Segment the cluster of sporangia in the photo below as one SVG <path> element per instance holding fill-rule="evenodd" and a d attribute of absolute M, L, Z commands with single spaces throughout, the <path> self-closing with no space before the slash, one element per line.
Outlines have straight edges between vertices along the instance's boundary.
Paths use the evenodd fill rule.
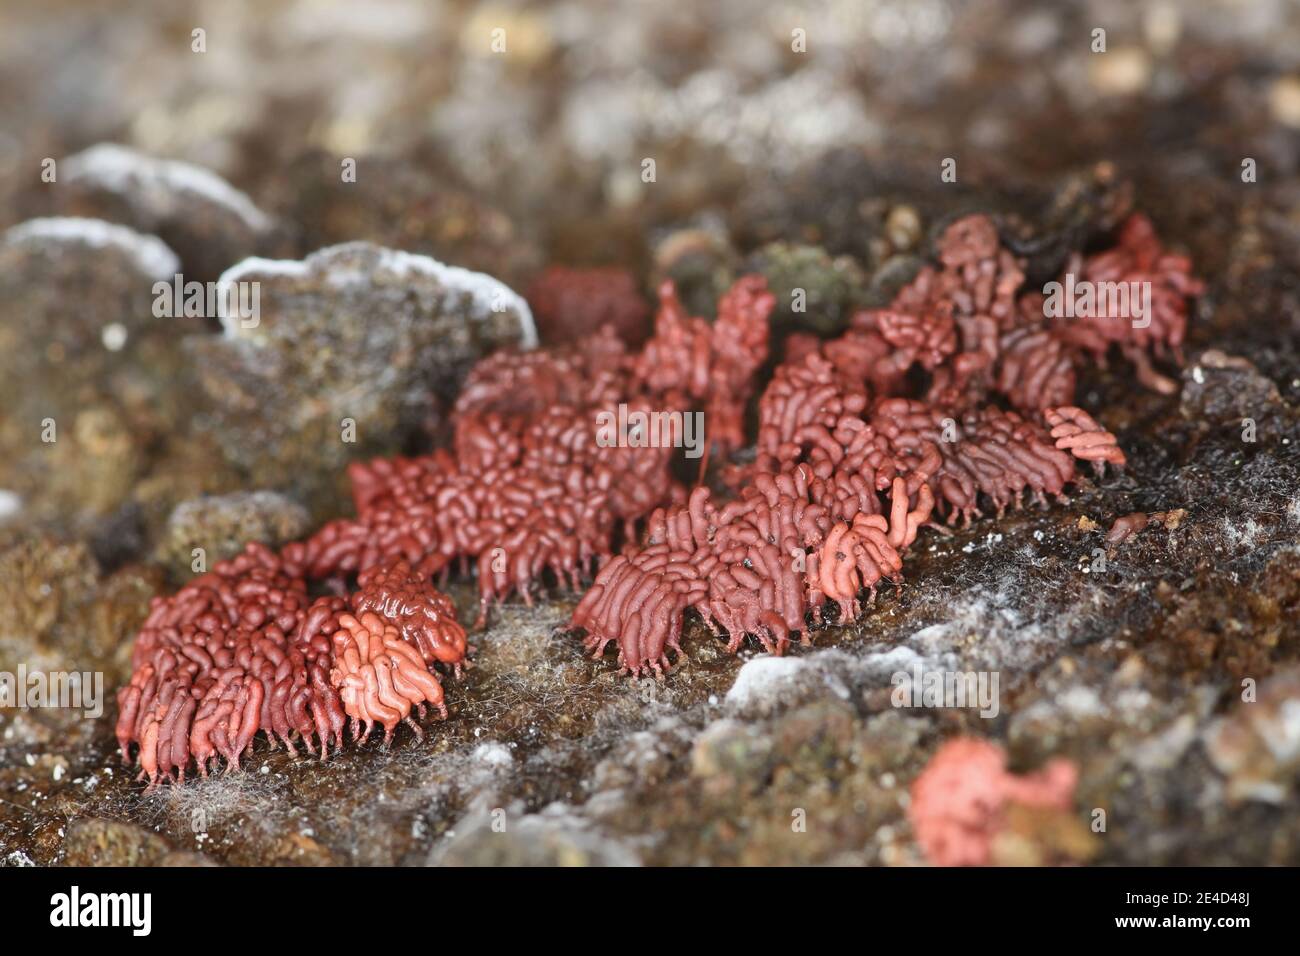
<path fill-rule="evenodd" d="M 832 602 L 845 622 L 860 614 L 859 593 L 901 576 L 902 554 L 936 513 L 950 522 L 1061 492 L 1076 476 L 1076 462 L 1124 464 L 1116 439 L 1073 402 L 1076 365 L 1116 348 L 1159 388 L 1149 354 L 1180 360 L 1189 298 L 1200 290 L 1186 258 L 1165 252 L 1145 217 L 1129 218 L 1111 250 L 1069 264 L 1077 280 L 1151 283 L 1149 325 L 1116 315 L 1084 320 L 1046 317 L 1041 294 L 1022 292 L 1024 264 L 1004 249 L 991 219 L 975 215 L 953 223 L 940 238 L 937 258 L 884 309 L 859 312 L 844 335 L 827 342 L 796 335 L 759 402 L 755 460 L 724 469 L 724 482 L 738 492 L 719 502 L 702 481 L 691 491 L 673 476 L 674 449 L 648 437 L 655 412 L 702 410 L 710 449 L 723 456 L 746 446 L 745 412 L 768 353 L 768 317 L 776 302 L 760 276 L 743 276 L 719 301 L 715 322 L 688 316 L 668 281 L 661 287 L 653 334 L 635 353 L 608 327 L 577 346 L 487 357 L 472 371 L 454 410 L 454 445 L 422 457 L 379 460 L 350 467 L 357 518 L 338 520 L 276 554 L 257 544 L 154 605 L 136 644 L 132 683 L 121 692 L 117 734 L 125 757 L 133 741 L 149 780 L 182 776 L 192 759 L 203 774 L 217 754 L 235 767 L 259 729 L 290 746 L 339 747 L 348 721 L 357 740 L 382 724 L 389 739 L 398 723 L 430 705 L 446 713 L 434 663 L 459 669 L 468 647 L 449 600 L 432 587 L 431 577 L 476 563 L 482 624 L 491 605 L 517 593 L 527 603 L 546 572 L 574 589 L 596 567 L 596 578 L 571 617 L 596 656 L 615 641 L 624 671 L 661 673 L 679 648 L 684 612 L 692 607 L 712 629 L 725 628 L 732 652 L 751 634 L 777 654 Z M 597 422 L 624 405 L 628 430 L 615 445 L 601 438 Z M 330 582 L 336 595 L 310 599 L 308 580 Z M 336 596 L 354 573 L 358 589 L 349 597 Z"/>

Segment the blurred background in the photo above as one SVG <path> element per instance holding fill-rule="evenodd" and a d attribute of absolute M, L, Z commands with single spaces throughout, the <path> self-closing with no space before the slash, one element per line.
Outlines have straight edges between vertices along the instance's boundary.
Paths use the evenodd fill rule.
<path fill-rule="evenodd" d="M 777 294 L 776 330 L 835 334 L 855 308 L 884 304 L 933 251 L 929 240 L 958 214 L 989 211 L 1034 282 L 1056 275 L 1070 249 L 1096 248 L 1125 213 L 1139 207 L 1208 282 L 1193 316 L 1178 398 L 1142 391 L 1124 369 L 1085 373 L 1078 395 L 1129 451 L 1130 469 L 1046 511 L 1028 510 L 932 539 L 896 590 L 857 626 L 819 631 L 816 650 L 779 661 L 797 677 L 737 701 L 742 666 L 695 622 L 683 671 L 648 691 L 556 634 L 572 596 L 502 611 L 445 723 L 421 745 L 347 752 L 325 765 L 259 753 L 260 772 L 191 783 L 148 799 L 116 763 L 110 722 L 60 710 L 0 711 L 0 863 L 421 863 L 426 862 L 921 863 L 906 818 L 907 787 L 940 740 L 962 731 L 1003 740 L 1018 767 L 1065 755 L 1080 765 L 1079 814 L 1020 820 L 1002 862 L 1248 863 L 1300 861 L 1300 751 L 1293 714 L 1300 703 L 1300 498 L 1300 0 L 956 0 L 440 2 L 436 0 L 0 0 L 0 668 L 95 670 L 120 687 L 148 600 L 191 578 L 194 546 L 218 561 L 254 539 L 278 545 L 349 511 L 348 460 L 427 449 L 445 433 L 445 408 L 472 360 L 530 337 L 525 309 L 488 322 L 435 282 L 390 270 L 366 247 L 265 275 L 262 325 L 254 335 L 225 334 L 210 314 L 159 319 L 150 286 L 159 277 L 211 281 L 250 255 L 296 260 L 325 247 L 361 239 L 490 274 L 527 297 L 545 343 L 591 331 L 547 319 L 545 276 L 552 265 L 625 269 L 606 286 L 635 338 L 665 277 L 700 316 L 741 272 L 760 271 Z M 884 684 L 901 659 L 1002 671 L 1007 705 L 997 722 L 951 712 L 899 714 Z M 1119 514 L 1187 509 L 1181 528 L 1138 535 L 1104 577 L 1079 570 Z M 506 841 L 493 832 L 486 810 L 505 805 L 521 817 Z M 1244 678 L 1265 680 L 1257 709 L 1238 700 Z M 1083 810 L 1110 812 L 1109 838 L 1089 830 Z M 792 838 L 790 807 L 821 823 Z M 102 219 L 97 225 L 30 225 L 51 216 Z M 341 417 L 358 421 L 358 442 L 339 442 Z M 807 291 L 808 312 L 790 314 L 792 289 Z M 1245 416 L 1259 422 L 1259 442 L 1240 440 Z"/>
<path fill-rule="evenodd" d="M 1062 171 L 1106 158 L 1153 170 L 1169 189 L 1190 172 L 1229 174 L 1247 154 L 1272 171 L 1294 169 L 1300 145 L 1300 17 L 1294 0 L 1091 0 L 1068 4 L 983 0 L 832 0 L 815 3 L 721 0 L 707 4 L 608 2 L 439 2 L 435 0 L 307 0 L 5 3 L 0 10 L 0 218 L 11 222 L 40 210 L 39 163 L 105 140 L 211 168 L 286 220 L 294 242 L 304 248 L 362 236 L 444 256 L 518 282 L 542 261 L 650 266 L 661 230 L 690 223 L 742 251 L 773 238 L 802 238 L 869 261 L 889 251 L 878 240 L 888 211 L 876 202 L 887 183 L 923 197 L 937 186 L 941 158 L 958 160 L 957 188 L 1031 191 Z M 368 161 L 352 193 L 314 182 L 346 155 Z M 641 161 L 656 159 L 654 188 L 641 183 Z M 192 52 L 194 29 L 206 31 L 206 53 Z M 1105 30 L 1105 54 L 1093 53 L 1095 29 Z M 457 211 L 453 225 L 423 221 Z"/>
<path fill-rule="evenodd" d="M 634 340 L 660 279 L 673 278 L 690 309 L 708 317 L 718 294 L 743 271 L 761 271 L 778 295 L 778 333 L 797 325 L 833 335 L 855 308 L 883 304 L 918 267 L 938 229 L 966 211 L 991 211 L 1030 262 L 1030 282 L 1054 275 L 1067 248 L 1094 242 L 1137 202 L 1208 277 L 1274 269 L 1252 292 L 1257 309 L 1296 316 L 1300 204 L 1300 8 L 1294 0 L 1096 0 L 1067 4 L 987 0 L 838 0 L 809 4 L 731 0 L 702 4 L 282 0 L 23 3 L 0 1 L 0 228 L 51 214 L 111 220 L 167 243 L 188 280 L 210 281 L 250 254 L 293 259 L 337 243 L 363 239 L 493 275 L 531 299 L 545 341 L 584 334 L 539 310 L 535 284 L 548 266 L 619 266 L 646 304 L 622 304 Z M 330 396 L 326 370 L 252 363 L 218 342 L 190 343 L 185 357 L 172 330 L 217 332 L 216 323 L 115 321 L 102 304 L 116 298 L 129 317 L 144 306 L 106 275 L 88 277 L 63 257 L 8 262 L 0 277 L 9 302 L 9 384 L 0 394 L 17 413 L 0 424 L 0 487 L 110 542 L 140 524 L 153 537 L 173 506 L 196 494 L 293 485 L 318 521 L 347 506 L 340 455 L 293 451 L 272 468 L 267 450 L 296 442 Z M 427 448 L 467 362 L 508 335 L 427 363 L 435 380 L 377 390 L 374 405 L 401 405 L 399 419 L 372 426 L 357 455 Z M 63 468 L 29 466 L 30 435 L 14 421 L 53 413 L 52 382 L 79 383 L 77 445 Z M 1193 324 L 1193 340 L 1228 342 L 1261 332 L 1230 304 Z M 339 342 L 351 313 L 321 333 L 364 381 L 368 363 L 386 370 L 385 343 Z M 50 335 L 43 369 L 21 358 L 34 339 Z M 807 290 L 809 310 L 796 321 L 786 306 L 795 287 Z M 226 405 L 224 419 L 192 399 L 205 389 Z M 92 311 L 79 332 L 66 317 L 83 300 Z M 283 320 L 286 349 L 311 333 Z M 272 405 L 292 428 L 262 429 Z M 104 355 L 105 333 L 132 344 Z"/>

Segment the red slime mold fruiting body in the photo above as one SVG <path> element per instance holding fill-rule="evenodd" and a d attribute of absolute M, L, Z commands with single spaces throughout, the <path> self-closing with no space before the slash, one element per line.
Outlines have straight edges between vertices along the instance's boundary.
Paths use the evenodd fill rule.
<path fill-rule="evenodd" d="M 132 680 L 118 695 L 117 739 L 125 760 L 135 742 L 142 773 L 153 785 L 162 779 L 181 779 L 192 762 L 204 776 L 217 756 L 235 770 L 259 730 L 294 751 L 297 739 L 312 753 L 318 743 L 322 759 L 343 743 L 346 718 L 352 717 L 355 739 L 359 723 L 383 723 L 390 737 L 397 720 L 388 721 L 396 697 L 403 700 L 398 720 L 429 702 L 445 713 L 441 688 L 422 654 L 458 669 L 466 644 L 449 602 L 398 562 L 371 568 L 351 602 L 336 596 L 309 600 L 301 563 L 252 543 L 236 558 L 220 563 L 169 598 L 155 598 L 134 647 Z M 382 654 L 347 628 L 357 613 L 382 640 Z M 349 679 L 360 672 L 363 686 Z"/>
<path fill-rule="evenodd" d="M 1018 776 L 1005 771 L 1006 755 L 999 745 L 973 738 L 958 738 L 944 743 L 912 785 L 909 815 L 917 840 L 929 861 L 937 866 L 986 866 L 991 860 L 993 841 L 1005 825 L 1005 809 L 1011 804 L 1040 809 L 1070 810 L 1078 777 L 1077 767 L 1068 760 L 1056 759 L 1036 773 Z"/>
<path fill-rule="evenodd" d="M 843 335 L 828 341 L 797 337 L 759 398 L 754 461 L 722 470 L 731 498 L 715 499 L 702 474 L 691 492 L 673 476 L 674 448 L 629 434 L 610 443 L 598 422 L 703 411 L 708 429 L 703 447 L 725 455 L 746 445 L 745 413 L 768 352 L 768 318 L 776 302 L 759 276 L 744 276 L 720 299 L 715 322 L 687 315 L 670 281 L 661 286 L 654 330 L 639 352 L 631 352 L 610 325 L 563 349 L 491 355 L 472 369 L 454 409 L 452 444 L 422 457 L 375 460 L 350 466 L 356 518 L 334 520 L 278 554 L 256 544 L 168 598 L 156 598 L 134 649 L 132 682 L 120 692 L 117 734 L 124 756 L 137 743 L 142 771 L 151 781 L 181 777 L 192 762 L 205 774 L 216 756 L 235 767 L 259 730 L 289 746 L 341 746 L 347 721 L 363 736 L 378 723 L 389 739 L 396 725 L 428 705 L 446 711 L 435 664 L 459 671 L 468 648 L 450 602 L 430 585 L 431 576 L 477 569 L 481 625 L 494 605 L 515 593 L 528 603 L 545 575 L 573 588 L 597 569 L 571 620 L 596 656 L 614 642 L 624 671 L 661 674 L 680 649 L 684 612 L 693 608 L 712 630 L 726 629 L 733 653 L 748 634 L 778 655 L 833 603 L 842 622 L 856 617 L 882 580 L 901 581 L 904 554 L 923 526 L 939 517 L 950 523 L 1059 495 L 1078 478 L 1077 463 L 1124 465 L 1116 438 L 1074 403 L 1076 368 L 1116 347 L 1152 388 L 1168 389 L 1151 358 L 1180 359 L 1190 297 L 1201 290 L 1187 259 L 1164 251 L 1149 221 L 1137 215 L 1121 226 L 1116 247 L 1068 266 L 1090 281 L 1149 283 L 1152 293 L 1145 324 L 1114 312 L 1066 322 L 1048 311 L 1044 294 L 1023 290 L 1024 263 L 1003 247 L 992 219 L 970 215 L 951 224 L 939 239 L 936 256 L 885 309 L 858 312 Z M 539 300 L 560 311 L 576 309 L 570 291 L 596 283 L 622 304 L 594 311 L 631 315 L 626 279 L 553 276 L 540 286 Z M 357 575 L 352 597 L 308 598 L 307 581 Z"/>
<path fill-rule="evenodd" d="M 580 341 L 609 325 L 628 345 L 639 345 L 647 335 L 646 323 L 650 310 L 637 288 L 636 280 L 630 272 L 617 268 L 595 268 L 579 269 L 551 266 L 528 288 L 527 297 L 543 341 L 549 344 L 565 344 Z"/>
<path fill-rule="evenodd" d="M 638 522 L 656 508 L 686 497 L 671 471 L 674 447 L 631 441 L 605 446 L 597 423 L 602 415 L 704 412 L 710 442 L 726 453 L 743 441 L 743 414 L 756 371 L 767 356 L 767 318 L 775 304 L 761 277 L 745 276 L 721 298 L 715 323 L 687 316 L 670 282 L 662 286 L 654 333 L 640 353 L 630 353 L 609 329 L 578 346 L 526 354 L 502 353 L 480 362 L 471 372 L 455 407 L 454 456 L 442 450 L 418 459 L 381 460 L 352 467 L 357 519 L 333 521 L 305 544 L 312 576 L 357 571 L 383 558 L 406 558 L 420 574 L 448 573 L 455 562 L 478 570 L 481 625 L 493 605 L 516 593 L 530 604 L 535 583 L 547 573 L 575 588 L 596 562 L 611 557 L 617 535 L 633 540 Z"/>
<path fill-rule="evenodd" d="M 679 646 L 684 609 L 693 607 L 711 628 L 726 628 L 734 652 L 748 633 L 779 654 L 793 632 L 807 641 L 806 611 L 816 623 L 827 599 L 837 605 L 842 622 L 860 614 L 859 591 L 901 579 L 902 555 L 934 513 L 967 523 L 989 505 L 997 512 L 1061 494 L 1077 478 L 1076 461 L 1123 466 L 1125 459 L 1114 436 L 1073 403 L 1077 364 L 1116 341 L 1141 370 L 1149 348 L 1176 358 L 1186 321 L 1187 297 L 1200 290 L 1185 259 L 1164 252 L 1145 218 L 1133 218 L 1121 229 L 1119 247 L 1087 261 L 1088 276 L 1150 281 L 1157 287 L 1150 328 L 1136 332 L 1108 314 L 1087 334 L 1049 322 L 1040 296 L 1022 293 L 1025 265 L 1003 247 L 989 218 L 971 215 L 950 225 L 939 241 L 937 262 L 923 269 L 886 309 L 857 313 L 842 336 L 826 343 L 800 339 L 761 396 L 755 461 L 725 473 L 729 486 L 745 488 L 734 501 L 720 506 L 705 492 L 651 517 L 645 542 L 606 564 L 570 618 L 596 654 L 616 641 L 622 669 L 660 673 Z M 661 358 L 651 347 L 640 357 L 666 386 L 698 395 L 708 390 L 693 343 L 704 335 L 667 299 Z"/>

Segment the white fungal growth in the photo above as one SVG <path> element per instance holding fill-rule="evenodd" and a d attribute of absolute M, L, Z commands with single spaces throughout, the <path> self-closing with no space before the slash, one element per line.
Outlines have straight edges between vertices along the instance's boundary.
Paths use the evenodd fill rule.
<path fill-rule="evenodd" d="M 88 184 L 145 204 L 154 212 L 160 212 L 178 194 L 188 193 L 226 209 L 238 216 L 250 229 L 260 232 L 270 228 L 272 220 L 256 206 L 248 196 L 211 171 L 199 166 L 179 161 L 158 159 L 117 144 L 103 143 L 91 147 L 64 160 L 61 171 L 67 182 Z"/>
<path fill-rule="evenodd" d="M 1059 694 L 1057 703 L 1064 712 L 1075 719 L 1104 715 L 1105 707 L 1096 690 L 1090 687 L 1076 685 Z"/>
<path fill-rule="evenodd" d="M 180 260 L 168 246 L 156 237 L 140 233 L 130 228 L 96 219 L 68 217 L 51 217 L 33 219 L 10 228 L 3 235 L 4 245 L 16 245 L 49 241 L 79 243 L 95 248 L 115 247 L 128 254 L 135 262 L 140 271 L 155 279 L 172 279 L 180 270 Z"/>
<path fill-rule="evenodd" d="M 513 765 L 513 757 L 508 747 L 498 742 L 492 741 L 478 746 L 471 755 L 472 759 L 486 766 L 494 768 L 506 768 Z"/>
<path fill-rule="evenodd" d="M 746 662 L 739 671 L 732 686 L 726 695 L 726 704 L 741 710 L 746 710 L 782 699 L 807 666 L 803 658 L 765 655 Z"/>
<path fill-rule="evenodd" d="M 1220 523 L 1221 532 L 1225 541 L 1234 552 L 1251 550 L 1257 546 L 1265 535 L 1265 528 L 1252 517 L 1239 518 L 1223 517 Z"/>
<path fill-rule="evenodd" d="M 6 489 L 0 489 L 0 523 L 21 513 L 23 506 L 21 497 L 16 493 Z"/>

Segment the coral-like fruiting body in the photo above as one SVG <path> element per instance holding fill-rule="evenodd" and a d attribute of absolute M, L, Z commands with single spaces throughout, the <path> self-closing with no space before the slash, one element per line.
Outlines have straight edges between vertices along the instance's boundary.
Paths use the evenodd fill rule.
<path fill-rule="evenodd" d="M 859 312 L 843 335 L 828 342 L 798 340 L 760 398 L 755 461 L 725 473 L 728 486 L 743 489 L 734 501 L 719 506 L 706 491 L 651 517 L 644 543 L 607 563 L 572 615 L 571 624 L 587 631 L 586 646 L 598 655 L 611 641 L 619 646 L 619 666 L 633 674 L 663 671 L 680 638 L 684 609 L 694 608 L 711 628 L 726 628 L 732 652 L 748 633 L 779 654 L 793 632 L 807 641 L 806 611 L 818 622 L 826 600 L 837 604 L 841 622 L 860 614 L 859 593 L 884 579 L 901 580 L 902 555 L 934 512 L 967 523 L 989 505 L 1000 515 L 1006 508 L 1061 495 L 1077 478 L 1076 461 L 1121 467 L 1126 461 L 1115 437 L 1073 403 L 1078 362 L 1105 352 L 1101 343 L 1120 342 L 1135 362 L 1146 362 L 1148 348 L 1176 358 L 1186 320 L 1187 296 L 1200 290 L 1184 258 L 1164 253 L 1146 219 L 1133 218 L 1121 229 L 1119 246 L 1080 267 L 1095 279 L 1151 280 L 1158 288 L 1149 329 L 1136 331 L 1107 314 L 1086 334 L 1047 322 L 1040 297 L 1023 294 L 1024 264 L 1004 248 L 990 218 L 970 215 L 951 224 L 939 240 L 936 264 L 925 267 L 886 309 Z M 644 379 L 697 399 L 706 392 L 704 330 L 689 320 L 667 294 L 659 334 L 639 359 Z M 929 381 L 917 395 L 916 371 Z"/>
<path fill-rule="evenodd" d="M 1105 539 L 1108 545 L 1117 545 L 1122 543 L 1130 537 L 1146 528 L 1150 522 L 1148 514 L 1144 512 L 1135 512 L 1117 518 L 1108 532 Z"/>
<path fill-rule="evenodd" d="M 1051 429 L 1051 434 L 1057 448 L 1068 451 L 1077 458 L 1092 462 L 1100 468 L 1109 463 L 1118 467 L 1126 464 L 1126 458 L 1113 435 L 1104 429 L 1082 409 L 1070 405 L 1057 408 L 1046 408 L 1043 413 Z"/>
<path fill-rule="evenodd" d="M 775 303 L 760 277 L 744 277 L 720 302 L 716 323 L 686 316 L 670 283 L 663 286 L 656 332 L 641 355 L 630 355 L 610 328 L 579 346 L 559 351 L 495 355 L 474 368 L 456 405 L 454 455 L 443 449 L 421 458 L 376 461 L 351 467 L 357 518 L 331 521 L 308 539 L 286 545 L 278 555 L 257 544 L 166 598 L 156 598 L 135 645 L 132 681 L 120 692 L 117 737 L 125 759 L 134 743 L 143 774 L 151 782 L 182 778 L 192 762 L 205 775 L 216 756 L 236 768 L 259 730 L 293 748 L 298 739 L 310 750 L 341 746 L 347 717 L 358 740 L 380 724 L 388 740 L 398 724 L 429 704 L 445 714 L 442 687 L 430 668 L 441 663 L 459 674 L 468 647 L 450 601 L 429 584 L 430 577 L 473 559 L 478 569 L 482 623 L 490 606 L 516 592 L 530 602 L 535 583 L 548 571 L 575 589 L 597 559 L 608 559 L 620 529 L 629 539 L 648 512 L 686 496 L 671 474 L 672 445 L 634 442 L 603 446 L 594 427 L 600 413 L 704 409 L 721 424 L 715 442 L 725 452 L 744 439 L 741 424 L 754 373 L 767 355 L 767 317 Z M 309 600 L 307 581 L 357 576 L 356 593 Z M 684 375 L 662 376 L 647 354 L 658 355 Z"/>
<path fill-rule="evenodd" d="M 1072 808 L 1078 777 L 1077 767 L 1067 759 L 1054 759 L 1038 772 L 1021 776 L 1006 771 L 1006 754 L 997 744 L 974 738 L 957 738 L 944 743 L 912 785 L 909 815 L 916 838 L 929 862 L 941 866 L 977 866 L 990 864 L 993 842 L 1005 822 L 1005 812 L 1009 804 L 1042 809 L 1065 810 Z"/>
<path fill-rule="evenodd" d="M 142 776 L 154 785 L 162 779 L 182 779 L 192 762 L 204 776 L 218 756 L 235 770 L 259 730 L 294 751 L 296 739 L 311 753 L 318 744 L 322 759 L 343 743 L 346 718 L 352 718 L 354 732 L 379 720 L 391 736 L 394 695 L 407 701 L 398 719 L 427 702 L 444 711 L 441 687 L 425 661 L 435 659 L 457 670 L 465 655 L 465 640 L 449 601 L 399 562 L 370 568 L 350 603 L 339 596 L 310 600 L 301 563 L 252 543 L 243 553 L 195 579 L 170 598 L 155 598 L 134 647 L 132 680 L 118 694 L 117 738 L 124 760 L 135 743 Z M 358 614 L 383 645 L 382 654 L 347 626 Z M 303 550 L 289 546 L 290 556 Z"/>
<path fill-rule="evenodd" d="M 1136 512 L 1121 516 L 1114 521 L 1105 538 L 1106 544 L 1111 546 L 1121 544 L 1134 535 L 1144 530 L 1151 524 L 1160 525 L 1169 530 L 1175 530 L 1186 515 L 1186 509 L 1175 509 L 1170 511 L 1152 512 Z"/>
<path fill-rule="evenodd" d="M 456 620 L 454 607 L 449 598 L 431 587 L 423 577 L 413 572 L 405 561 L 374 565 L 360 573 L 357 582 L 358 589 L 351 599 L 352 610 L 365 619 L 373 613 L 395 624 L 405 642 L 419 651 L 424 664 L 440 663 L 450 666 L 457 675 L 466 656 L 467 644 L 465 631 Z"/>
<path fill-rule="evenodd" d="M 648 670 L 660 674 L 668 665 L 668 649 L 679 653 L 683 611 L 692 606 L 715 632 L 719 625 L 729 633 L 728 651 L 735 653 L 746 635 L 754 635 L 768 652 L 782 654 L 793 631 L 807 641 L 807 613 L 820 621 L 821 607 L 828 599 L 838 603 L 844 621 L 858 616 L 857 594 L 884 579 L 900 580 L 901 553 L 928 517 L 934 500 L 923 486 L 912 503 L 904 478 L 894 479 L 890 516 L 857 512 L 850 525 L 816 500 L 812 469 L 802 464 L 786 475 L 762 475 L 736 499 L 720 510 L 713 506 L 708 489 L 695 489 L 687 506 L 658 510 L 650 519 L 646 546 L 607 563 L 573 613 L 571 624 L 587 630 L 586 646 L 598 656 L 610 641 L 618 643 L 620 667 L 633 675 Z"/>
<path fill-rule="evenodd" d="M 1148 217 L 1136 213 L 1122 225 L 1116 246 L 1085 259 L 1076 255 L 1067 268 L 1095 286 L 1105 283 L 1133 284 L 1129 288 L 1150 287 L 1150 313 L 1139 318 L 1131 314 L 1135 310 L 1102 309 L 1100 314 L 1086 321 L 1057 319 L 1057 331 L 1064 340 L 1088 352 L 1100 361 L 1113 343 L 1134 365 L 1141 383 L 1166 394 L 1176 390 L 1176 383 L 1155 371 L 1150 362 L 1149 353 L 1180 360 L 1188 318 L 1188 300 L 1203 292 L 1203 283 L 1192 275 L 1189 258 L 1169 252 L 1163 248 Z"/>
<path fill-rule="evenodd" d="M 924 525 L 941 517 L 951 522 L 1063 494 L 1082 459 L 1098 468 L 1125 463 L 1116 438 L 1073 402 L 1077 367 L 1116 346 L 1152 388 L 1167 389 L 1151 358 L 1180 360 L 1190 297 L 1201 290 L 1186 258 L 1165 252 L 1145 217 L 1129 218 L 1112 249 L 1070 264 L 1088 280 L 1150 283 L 1153 303 L 1144 324 L 1114 313 L 1064 322 L 1045 313 L 1043 294 L 1023 290 L 1024 263 L 1004 247 L 991 218 L 969 215 L 944 230 L 935 257 L 886 309 L 859 312 L 836 340 L 794 339 L 760 399 L 754 461 L 723 469 L 731 500 L 716 500 L 703 479 L 690 492 L 673 476 L 674 441 L 646 441 L 643 428 L 610 437 L 600 423 L 704 412 L 709 428 L 704 447 L 727 455 L 746 444 L 745 413 L 768 352 L 768 318 L 776 303 L 760 276 L 744 276 L 720 299 L 715 322 L 687 315 L 670 281 L 662 284 L 653 334 L 633 353 L 610 326 L 563 349 L 491 355 L 472 370 L 454 409 L 452 445 L 421 457 L 378 460 L 350 466 L 356 518 L 335 520 L 276 554 L 257 544 L 153 605 L 136 643 L 132 681 L 119 694 L 118 740 L 125 756 L 136 743 L 143 774 L 152 781 L 181 777 L 192 761 L 203 774 L 218 755 L 235 767 L 259 730 L 288 745 L 340 746 L 348 717 L 356 735 L 381 724 L 387 733 L 427 705 L 445 709 L 435 663 L 458 672 L 469 647 L 449 601 L 429 584 L 431 576 L 477 568 L 481 625 L 494 604 L 516 593 L 527 602 L 545 575 L 573 588 L 598 569 L 570 620 L 597 656 L 612 642 L 625 672 L 661 674 L 680 650 L 684 613 L 693 608 L 711 629 L 725 628 L 733 653 L 748 634 L 778 655 L 833 603 L 842 622 L 861 614 L 860 592 L 901 578 L 904 554 Z M 356 593 L 310 600 L 306 583 L 356 575 Z"/>
<path fill-rule="evenodd" d="M 409 717 L 414 706 L 422 717 L 425 703 L 432 704 L 445 719 L 447 713 L 441 684 L 428 670 L 421 655 L 402 636 L 397 627 L 372 612 L 364 612 L 360 618 L 344 613 L 337 618 L 338 627 L 332 635 L 335 665 L 330 672 L 330 684 L 337 688 L 345 711 L 353 720 L 353 739 L 365 739 L 373 725 L 380 724 L 385 728 L 385 744 L 389 741 L 398 722 L 405 720 L 420 737 L 422 731 Z"/>
<path fill-rule="evenodd" d="M 646 321 L 651 311 L 639 291 L 634 276 L 627 270 L 609 267 L 580 269 L 554 266 L 548 268 L 531 284 L 526 295 L 543 340 L 552 344 L 564 344 L 581 341 L 608 326 L 628 345 L 639 345 L 646 336 Z"/>
<path fill-rule="evenodd" d="M 654 333 L 639 353 L 629 353 L 609 329 L 575 347 L 522 354 L 502 353 L 480 362 L 471 372 L 455 407 L 454 455 L 442 450 L 420 458 L 376 461 L 351 468 L 358 518 L 331 522 L 305 543 L 305 559 L 314 577 L 355 572 L 384 559 L 403 558 L 421 575 L 447 573 L 454 563 L 477 567 L 480 598 L 479 625 L 485 624 L 491 607 L 515 593 L 531 604 L 533 587 L 547 572 L 575 589 L 597 561 L 611 557 L 618 534 L 635 539 L 637 523 L 656 508 L 685 498 L 685 491 L 672 475 L 672 444 L 628 441 L 604 445 L 598 423 L 602 415 L 650 416 L 702 410 L 709 424 L 708 441 L 725 453 L 743 442 L 743 415 L 755 373 L 767 356 L 768 316 L 775 305 L 760 276 L 745 276 L 721 298 L 715 323 L 687 316 L 670 281 L 662 286 Z"/>

